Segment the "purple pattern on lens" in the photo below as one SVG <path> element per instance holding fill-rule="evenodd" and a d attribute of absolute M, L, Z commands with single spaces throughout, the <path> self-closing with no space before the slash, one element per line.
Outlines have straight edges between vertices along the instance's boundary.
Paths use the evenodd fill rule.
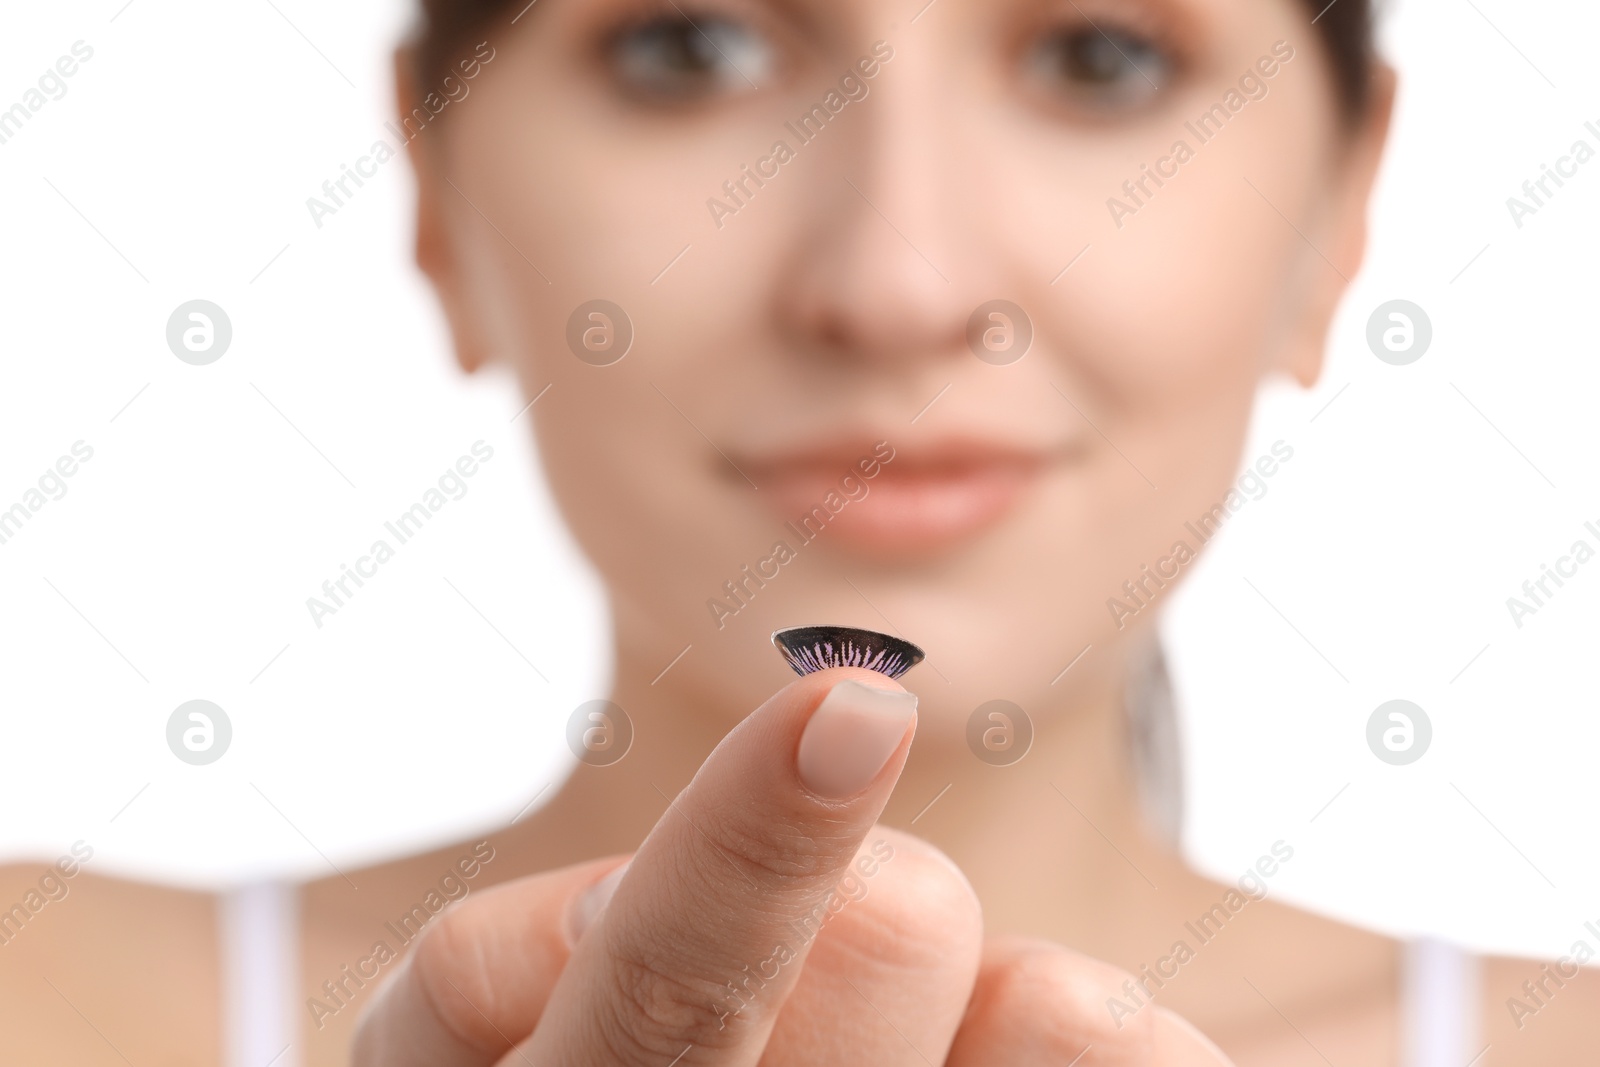
<path fill-rule="evenodd" d="M 804 626 L 775 631 L 772 636 L 773 643 L 797 674 L 804 675 L 833 666 L 860 666 L 896 679 L 925 658 L 923 651 L 915 645 L 896 637 L 864 629 L 835 626 Z"/>

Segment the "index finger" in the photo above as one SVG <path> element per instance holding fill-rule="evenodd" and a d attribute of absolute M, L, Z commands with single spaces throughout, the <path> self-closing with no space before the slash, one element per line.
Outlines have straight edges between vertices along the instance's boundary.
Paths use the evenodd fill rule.
<path fill-rule="evenodd" d="M 886 803 L 905 759 L 914 727 L 916 699 L 890 678 L 859 668 L 832 668 L 802 677 L 774 696 L 727 735 L 646 838 L 594 928 L 580 940 L 524 1053 L 534 1063 L 604 1063 L 630 1067 L 702 1064 L 756 1064 L 807 953 L 836 899 L 835 888 Z"/>

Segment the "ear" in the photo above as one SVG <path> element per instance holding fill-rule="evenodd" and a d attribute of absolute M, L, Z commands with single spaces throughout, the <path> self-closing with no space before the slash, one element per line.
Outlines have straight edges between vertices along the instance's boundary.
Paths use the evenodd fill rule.
<path fill-rule="evenodd" d="M 449 217 L 444 198 L 457 195 L 443 174 L 442 130 L 432 130 L 431 146 L 423 141 L 425 129 L 413 132 L 406 123 L 421 96 L 416 89 L 416 49 L 412 43 L 397 48 L 394 59 L 397 113 L 408 136 L 407 152 L 417 183 L 415 259 L 422 272 L 428 277 L 440 301 L 452 334 L 457 362 L 468 374 L 490 361 L 490 349 L 480 321 L 466 298 L 466 277 L 448 225 Z"/>
<path fill-rule="evenodd" d="M 1336 270 L 1321 269 L 1300 318 L 1300 330 L 1290 339 L 1285 368 L 1303 387 L 1312 387 L 1320 377 L 1330 325 L 1349 284 L 1362 265 L 1368 241 L 1368 215 L 1372 190 L 1390 128 L 1398 81 L 1395 69 L 1380 61 L 1373 72 L 1370 97 L 1365 115 L 1342 134 L 1344 141 L 1334 159 L 1334 169 L 1329 180 L 1330 199 L 1317 245 Z"/>

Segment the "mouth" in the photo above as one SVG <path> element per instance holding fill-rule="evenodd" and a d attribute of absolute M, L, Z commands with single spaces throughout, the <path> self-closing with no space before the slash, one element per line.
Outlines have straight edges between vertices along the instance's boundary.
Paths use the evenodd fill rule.
<path fill-rule="evenodd" d="M 749 459 L 742 464 L 758 486 L 760 499 L 805 542 L 817 537 L 843 550 L 871 555 L 914 556 L 940 553 L 980 537 L 1012 513 L 1052 462 L 1061 458 L 1060 451 L 1001 444 L 991 440 L 949 438 L 925 443 L 866 442 L 845 448 L 797 451 Z"/>

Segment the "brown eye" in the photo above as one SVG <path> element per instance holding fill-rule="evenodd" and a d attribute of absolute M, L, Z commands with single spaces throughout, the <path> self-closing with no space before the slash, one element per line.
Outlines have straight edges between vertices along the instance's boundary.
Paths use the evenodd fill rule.
<path fill-rule="evenodd" d="M 1163 50 L 1145 38 L 1109 27 L 1103 30 L 1088 26 L 1059 31 L 1041 40 L 1029 56 L 1030 73 L 1050 91 L 1069 98 L 1072 103 L 1101 108 L 1121 108 L 1142 104 L 1159 93 L 1170 81 L 1173 63 Z"/>
<path fill-rule="evenodd" d="M 651 20 L 617 34 L 611 45 L 611 62 L 617 77 L 625 89 L 637 95 L 670 101 L 682 101 L 757 88 L 768 83 L 773 60 L 771 48 L 759 34 L 738 22 L 715 16 L 695 18 L 668 16 Z"/>

